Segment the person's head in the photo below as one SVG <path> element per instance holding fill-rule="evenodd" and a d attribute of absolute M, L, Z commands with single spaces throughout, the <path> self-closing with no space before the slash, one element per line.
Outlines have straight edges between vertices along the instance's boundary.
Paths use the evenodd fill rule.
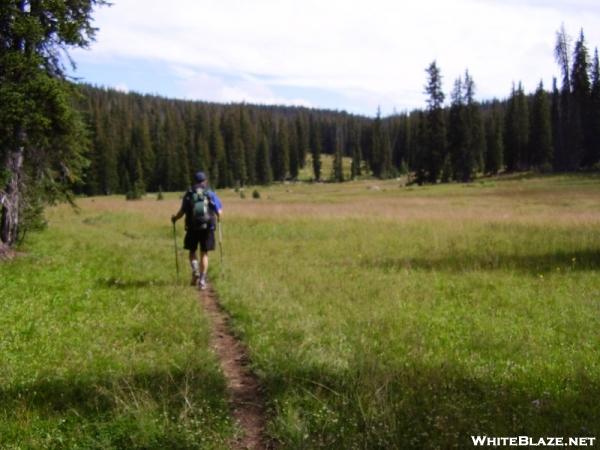
<path fill-rule="evenodd" d="M 207 183 L 207 178 L 206 174 L 202 171 L 199 171 L 195 173 L 194 177 L 195 183 L 200 184 L 206 185 Z"/>

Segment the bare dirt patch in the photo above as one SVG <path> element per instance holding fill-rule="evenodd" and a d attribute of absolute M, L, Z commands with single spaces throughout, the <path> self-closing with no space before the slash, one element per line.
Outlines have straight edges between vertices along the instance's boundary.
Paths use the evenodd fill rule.
<path fill-rule="evenodd" d="M 231 443 L 233 449 L 268 449 L 274 446 L 265 439 L 265 409 L 261 386 L 257 378 L 249 368 L 249 359 L 247 349 L 232 333 L 229 326 L 229 317 L 219 304 L 217 296 L 211 285 L 200 294 L 202 305 L 212 324 L 211 345 L 218 355 L 227 383 L 229 394 L 229 401 L 233 417 L 243 433 Z"/>

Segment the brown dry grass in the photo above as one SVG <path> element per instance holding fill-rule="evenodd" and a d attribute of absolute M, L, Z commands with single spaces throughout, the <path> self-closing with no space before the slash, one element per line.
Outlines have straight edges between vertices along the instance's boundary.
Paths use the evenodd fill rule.
<path fill-rule="evenodd" d="M 360 181 L 341 184 L 290 184 L 259 188 L 262 199 L 252 199 L 248 188 L 244 200 L 234 190 L 223 190 L 218 192 L 225 205 L 224 218 L 231 216 L 256 219 L 281 220 L 296 220 L 300 218 L 371 218 L 402 222 L 419 220 L 434 221 L 440 220 L 461 221 L 532 223 L 574 224 L 600 224 L 600 178 L 584 178 L 585 183 L 565 184 L 563 177 L 545 177 L 526 181 L 510 180 L 487 185 L 478 184 L 417 187 L 403 187 L 400 181 Z M 87 211 L 132 211 L 151 221 L 167 221 L 179 209 L 179 198 L 181 194 L 171 193 L 162 201 L 156 201 L 154 195 L 150 194 L 144 200 L 124 202 L 121 196 L 82 199 L 78 202 Z"/>

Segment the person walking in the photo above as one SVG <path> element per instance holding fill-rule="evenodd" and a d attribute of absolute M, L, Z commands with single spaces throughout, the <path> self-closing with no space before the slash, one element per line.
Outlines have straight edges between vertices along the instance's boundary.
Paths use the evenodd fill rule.
<path fill-rule="evenodd" d="M 189 251 L 189 259 L 192 272 L 192 285 L 197 285 L 201 290 L 206 289 L 208 264 L 209 263 L 208 252 L 215 250 L 215 229 L 222 214 L 222 204 L 215 192 L 209 189 L 207 176 L 204 172 L 200 171 L 194 174 L 194 183 L 184 195 L 179 211 L 170 217 L 173 224 L 185 215 L 185 227 L 184 248 Z M 200 261 L 198 261 L 197 254 L 198 246 L 200 250 Z"/>

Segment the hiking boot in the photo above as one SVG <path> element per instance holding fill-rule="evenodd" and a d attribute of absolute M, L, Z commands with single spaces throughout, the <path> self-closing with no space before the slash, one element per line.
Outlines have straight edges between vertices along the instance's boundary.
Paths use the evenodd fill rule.
<path fill-rule="evenodd" d="M 192 276 L 190 285 L 192 286 L 196 286 L 198 284 L 200 276 L 196 273 L 193 273 Z"/>

